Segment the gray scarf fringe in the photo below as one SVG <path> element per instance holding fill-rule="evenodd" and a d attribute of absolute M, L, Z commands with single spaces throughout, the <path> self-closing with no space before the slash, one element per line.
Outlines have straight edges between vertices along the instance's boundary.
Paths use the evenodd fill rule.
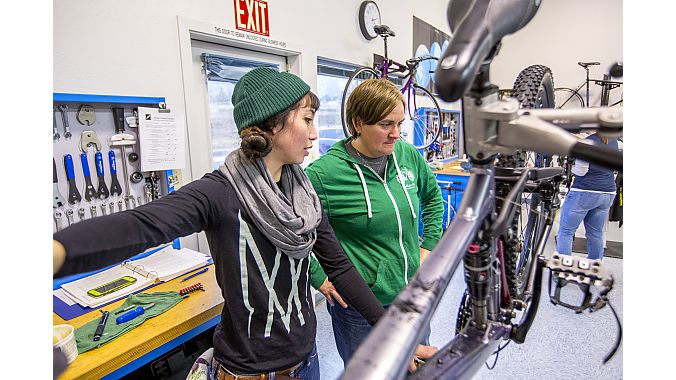
<path fill-rule="evenodd" d="M 227 178 L 233 186 L 244 211 L 248 215 L 259 230 L 283 253 L 295 259 L 300 259 L 308 256 L 316 240 L 316 229 L 321 220 L 321 205 L 314 189 L 300 165 L 283 165 L 280 182 L 281 189 L 277 186 L 262 159 L 249 160 L 238 148 L 227 156 L 224 163 L 219 169 Z"/>

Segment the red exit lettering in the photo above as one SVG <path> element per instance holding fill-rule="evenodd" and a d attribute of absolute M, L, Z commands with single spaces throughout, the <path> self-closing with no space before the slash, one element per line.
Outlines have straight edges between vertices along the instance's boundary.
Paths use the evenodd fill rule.
<path fill-rule="evenodd" d="M 266 1 L 260 0 L 234 0 L 235 10 L 235 25 L 237 29 L 262 35 L 269 36 L 268 5 Z"/>

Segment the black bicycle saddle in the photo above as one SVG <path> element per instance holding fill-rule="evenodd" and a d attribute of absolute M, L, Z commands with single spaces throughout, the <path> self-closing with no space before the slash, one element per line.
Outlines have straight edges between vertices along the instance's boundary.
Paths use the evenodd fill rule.
<path fill-rule="evenodd" d="M 590 66 L 600 65 L 600 62 L 577 62 L 579 63 L 577 64 L 586 69 L 589 65 Z"/>
<path fill-rule="evenodd" d="M 395 36 L 395 32 L 390 29 L 387 25 L 375 25 L 374 27 L 374 31 L 382 37 L 384 37 Z"/>
<path fill-rule="evenodd" d="M 435 72 L 435 81 L 437 92 L 442 99 L 449 102 L 459 100 L 470 87 L 477 71 L 492 49 L 502 38 L 523 28 L 532 18 L 538 10 L 541 0 L 450 0 L 447 10 L 447 16 L 453 36 Z"/>

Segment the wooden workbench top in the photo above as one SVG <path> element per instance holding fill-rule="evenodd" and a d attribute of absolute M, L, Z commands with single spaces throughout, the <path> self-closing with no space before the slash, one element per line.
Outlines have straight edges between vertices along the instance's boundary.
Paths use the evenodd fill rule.
<path fill-rule="evenodd" d="M 143 324 L 100 347 L 79 355 L 69 366 L 59 379 L 98 379 L 116 370 L 162 345 L 197 327 L 220 314 L 223 306 L 223 299 L 215 277 L 215 271 L 212 264 L 207 272 L 199 275 L 185 282 L 179 282 L 188 274 L 145 290 L 147 292 L 177 291 L 200 281 L 206 290 L 194 292 L 176 306 L 157 316 L 146 320 Z M 91 312 L 67 321 L 53 312 L 53 324 L 69 324 L 77 328 L 93 319 L 100 319 L 101 314 L 97 309 Z M 122 304 L 126 297 L 116 302 L 102 307 L 101 310 L 112 310 Z"/>
<path fill-rule="evenodd" d="M 442 169 L 433 171 L 436 174 L 445 174 L 463 176 L 469 176 L 470 174 L 469 172 L 465 172 L 460 166 L 460 161 L 454 161 L 445 163 Z"/>

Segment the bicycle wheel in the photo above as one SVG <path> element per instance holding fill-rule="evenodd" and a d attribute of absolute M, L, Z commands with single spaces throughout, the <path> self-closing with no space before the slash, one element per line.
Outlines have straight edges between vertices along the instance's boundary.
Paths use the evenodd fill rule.
<path fill-rule="evenodd" d="M 584 108 L 584 99 L 578 92 L 573 90 L 569 88 L 554 88 L 555 108 L 558 109 L 575 109 Z"/>
<path fill-rule="evenodd" d="M 369 67 L 360 67 L 353 72 L 348 80 L 344 89 L 341 104 L 341 121 L 345 137 L 351 137 L 351 132 L 348 127 L 346 116 L 346 105 L 350 95 L 357 86 L 365 80 L 375 78 L 380 78 L 380 75 L 373 69 Z"/>
<path fill-rule="evenodd" d="M 521 299 L 530 273 L 530 264 L 534 259 L 535 249 L 539 241 L 538 237 L 542 228 L 538 207 L 541 199 L 535 194 L 524 193 L 518 203 L 515 214 L 504 240 L 504 250 L 505 270 L 510 294 L 513 298 Z M 520 108 L 554 108 L 554 89 L 552 73 L 548 67 L 541 65 L 531 65 L 520 72 L 515 81 L 510 95 L 520 101 Z M 530 152 L 518 151 L 513 155 L 506 155 L 499 157 L 496 166 L 512 167 L 535 166 L 550 166 L 552 159 Z M 497 207 L 501 207 L 502 199 L 511 191 L 511 184 L 496 184 Z"/>
<path fill-rule="evenodd" d="M 510 92 L 510 96 L 518 100 L 521 108 L 554 108 L 554 89 L 552 73 L 550 69 L 543 65 L 531 65 L 520 72 L 516 79 Z M 508 155 L 499 154 L 496 166 L 507 167 L 517 167 L 536 166 L 540 159 L 535 155 L 525 151 L 517 150 L 514 154 Z"/>
<path fill-rule="evenodd" d="M 441 110 L 437 101 L 431 93 L 421 86 L 414 84 L 408 94 L 404 94 L 407 106 L 405 112 L 406 117 L 412 121 L 413 131 L 413 144 L 416 149 L 426 149 L 438 139 L 441 131 Z"/>

